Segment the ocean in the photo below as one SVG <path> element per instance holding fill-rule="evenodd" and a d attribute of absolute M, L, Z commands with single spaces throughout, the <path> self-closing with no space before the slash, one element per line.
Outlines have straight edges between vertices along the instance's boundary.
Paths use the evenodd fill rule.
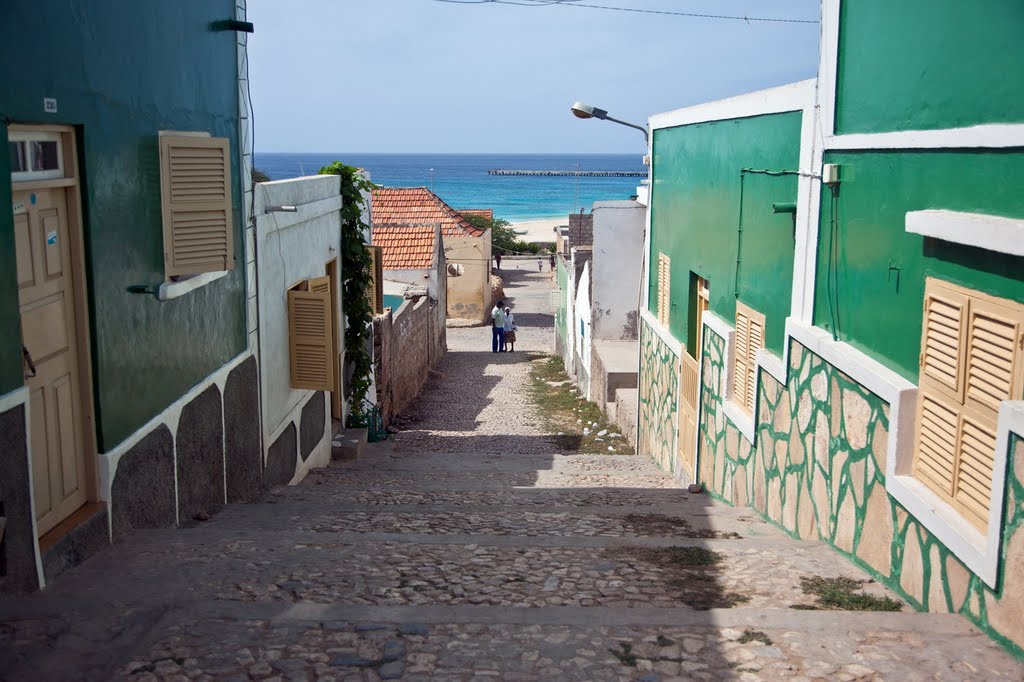
<path fill-rule="evenodd" d="M 427 186 L 453 208 L 493 208 L 495 216 L 512 222 L 566 216 L 583 208 L 590 210 L 593 201 L 627 199 L 634 195 L 643 178 L 638 177 L 514 176 L 492 176 L 486 173 L 491 169 L 542 170 L 578 170 L 645 171 L 641 154 L 427 154 L 257 153 L 254 158 L 256 168 L 277 180 L 316 174 L 320 168 L 336 160 L 366 169 L 374 183 L 387 186 Z"/>

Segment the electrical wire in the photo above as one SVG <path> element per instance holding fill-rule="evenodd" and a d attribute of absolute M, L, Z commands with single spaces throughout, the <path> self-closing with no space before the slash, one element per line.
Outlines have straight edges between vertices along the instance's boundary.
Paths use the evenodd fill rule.
<path fill-rule="evenodd" d="M 716 14 L 633 8 L 585 3 L 574 0 L 540 0 L 536 2 L 517 2 L 513 0 L 434 0 L 442 3 L 467 5 L 474 4 L 502 4 L 526 7 L 538 7 L 556 5 L 567 7 L 573 7 L 644 14 L 675 16 L 706 19 L 751 22 L 784 23 L 801 24 L 819 24 L 819 20 L 798 19 L 736 15 L 722 15 Z"/>

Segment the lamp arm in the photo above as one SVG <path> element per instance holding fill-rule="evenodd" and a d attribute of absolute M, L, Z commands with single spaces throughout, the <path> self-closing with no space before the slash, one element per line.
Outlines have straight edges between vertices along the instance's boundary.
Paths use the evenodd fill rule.
<path fill-rule="evenodd" d="M 622 125 L 636 129 L 640 131 L 644 134 L 645 140 L 649 146 L 649 141 L 648 132 L 647 128 L 639 125 L 634 124 L 608 116 L 606 116 L 605 120 L 613 121 Z"/>

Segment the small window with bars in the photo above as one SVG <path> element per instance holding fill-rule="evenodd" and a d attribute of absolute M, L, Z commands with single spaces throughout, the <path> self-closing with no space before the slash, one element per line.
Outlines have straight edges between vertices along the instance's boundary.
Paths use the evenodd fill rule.
<path fill-rule="evenodd" d="M 756 381 L 757 373 L 756 356 L 757 350 L 764 347 L 765 315 L 737 301 L 735 333 L 735 346 L 733 372 L 733 385 L 732 400 L 748 414 L 753 415 L 756 400 Z"/>
<path fill-rule="evenodd" d="M 1024 304 L 996 298 L 929 277 L 926 282 L 919 367 L 919 395 L 913 472 L 915 477 L 948 503 L 983 533 L 987 530 L 992 496 L 1003 492 L 992 490 L 998 412 L 1002 401 L 1020 399 L 1022 394 L 1024 327 Z"/>
<path fill-rule="evenodd" d="M 213 138 L 205 133 L 187 133 L 161 132 L 159 138 L 165 275 L 168 280 L 201 273 L 231 270 L 234 264 L 233 245 L 232 193 L 230 167 L 230 144 L 228 138 Z"/>
<path fill-rule="evenodd" d="M 669 256 L 659 252 L 658 269 L 657 316 L 659 323 L 667 327 L 669 323 L 670 305 L 671 267 Z"/>

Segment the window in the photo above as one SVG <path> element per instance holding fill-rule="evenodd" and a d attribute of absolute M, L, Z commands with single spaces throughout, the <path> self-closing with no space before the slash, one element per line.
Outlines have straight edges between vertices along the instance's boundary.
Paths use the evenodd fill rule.
<path fill-rule="evenodd" d="M 300 282 L 288 291 L 288 311 L 291 384 L 293 388 L 332 391 L 337 390 L 334 384 L 336 377 L 334 363 L 335 351 L 334 328 L 334 309 L 332 304 L 331 277 L 326 276 Z"/>
<path fill-rule="evenodd" d="M 161 185 L 165 273 L 168 279 L 189 275 L 233 269 L 233 240 L 232 195 L 230 179 L 230 146 L 227 138 L 211 138 L 206 134 L 162 133 L 160 139 Z"/>
<path fill-rule="evenodd" d="M 370 257 L 370 282 L 367 288 L 366 293 L 373 314 L 379 314 L 383 313 L 384 306 L 383 291 L 383 247 L 368 245 L 366 247 Z"/>
<path fill-rule="evenodd" d="M 12 131 L 9 135 L 8 146 L 12 180 L 17 181 L 56 179 L 65 177 L 62 140 L 60 132 L 25 131 Z"/>
<path fill-rule="evenodd" d="M 756 398 L 755 392 L 757 371 L 756 358 L 757 350 L 764 347 L 764 336 L 765 316 L 737 301 L 733 383 L 733 400 L 748 414 L 753 415 Z"/>
<path fill-rule="evenodd" d="M 670 258 L 663 253 L 659 253 L 658 270 L 658 286 L 657 309 L 658 322 L 667 327 L 669 323 L 670 299 Z"/>
<path fill-rule="evenodd" d="M 992 484 L 998 413 L 1001 401 L 1021 398 L 1024 336 L 1024 305 L 1007 300 L 995 298 L 929 277 L 926 281 L 920 363 L 916 442 L 913 471 L 916 478 L 947 502 L 983 533 L 987 530 L 993 493 Z"/>

